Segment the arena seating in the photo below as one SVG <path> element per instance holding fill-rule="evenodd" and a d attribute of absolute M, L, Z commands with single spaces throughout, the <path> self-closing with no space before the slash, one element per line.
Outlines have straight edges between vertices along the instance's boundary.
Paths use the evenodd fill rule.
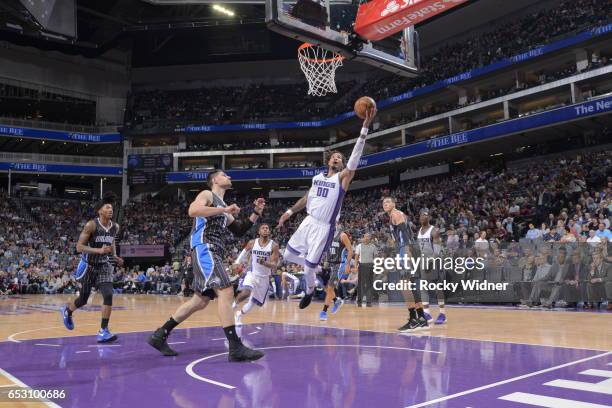
<path fill-rule="evenodd" d="M 472 37 L 446 44 L 434 53 L 423 58 L 422 74 L 416 79 L 399 79 L 395 76 L 383 74 L 370 77 L 359 83 L 354 81 L 338 82 L 339 94 L 320 98 L 306 97 L 306 83 L 283 85 L 253 85 L 248 87 L 205 88 L 185 90 L 135 92 L 130 99 L 127 121 L 130 126 L 139 125 L 144 129 L 162 126 L 174 127 L 179 125 L 196 124 L 259 123 L 292 120 L 317 120 L 350 111 L 354 95 L 368 95 L 379 101 L 451 77 L 475 68 L 485 66 L 499 60 L 578 32 L 592 26 L 602 25 L 610 21 L 612 7 L 606 1 L 602 10 L 602 3 L 596 0 L 571 1 L 567 0 L 558 7 L 543 10 L 494 27 L 494 31 L 476 34 Z M 521 90 L 570 76 L 576 73 L 576 66 L 561 67 L 558 71 L 541 70 L 538 81 L 526 81 L 521 84 Z M 454 103 L 422 107 L 416 114 L 420 119 L 460 107 Z M 514 88 L 482 89 L 478 96 L 471 99 L 467 103 L 479 102 L 518 90 Z M 599 59 L 591 60 L 583 72 L 610 64 L 609 56 L 602 55 Z M 381 128 L 387 128 L 416 118 L 415 117 L 382 121 Z"/>
<path fill-rule="evenodd" d="M 433 215 L 433 223 L 440 229 L 444 251 L 455 255 L 478 250 L 486 259 L 514 256 L 516 261 L 533 256 L 533 264 L 549 242 L 557 249 L 546 256 L 550 264 L 561 245 L 582 245 L 584 262 L 593 262 L 593 251 L 607 245 L 612 207 L 612 150 L 593 153 L 583 153 L 546 160 L 535 157 L 528 166 L 515 168 L 473 169 L 449 175 L 403 183 L 394 189 L 383 187 L 356 191 L 348 194 L 343 205 L 341 227 L 357 240 L 367 233 L 371 234 L 381 253 L 390 251 L 394 244 L 389 241 L 388 220 L 382 209 L 381 198 L 391 195 L 397 199 L 399 208 L 407 213 L 410 225 L 416 231 L 418 220 L 415 215 L 422 208 L 429 208 Z M 76 290 L 70 275 L 78 260 L 75 250 L 76 239 L 85 219 L 92 216 L 91 203 L 9 198 L 0 192 L 1 205 L 0 242 L 0 292 L 42 293 L 69 292 Z M 188 235 L 191 224 L 185 202 L 170 202 L 149 197 L 137 202 L 130 202 L 123 209 L 121 243 L 138 244 L 166 244 L 176 248 L 178 260 L 188 253 L 188 243 L 183 239 Z M 180 269 L 167 265 L 141 272 L 136 265 L 128 270 L 118 268 L 115 285 L 117 289 L 136 293 L 155 292 L 174 292 L 179 291 Z M 275 225 L 278 218 L 294 200 L 269 200 L 264 222 Z M 290 236 L 304 216 L 301 212 L 283 228 L 274 232 L 274 238 L 284 247 Z M 254 196 L 228 195 L 228 202 L 236 201 L 247 213 Z M 227 260 L 231 263 L 244 243 L 232 238 L 233 245 Z M 464 294 L 461 301 L 484 301 Z M 593 298 L 586 306 L 602 300 Z M 53 228 L 41 228 L 52 224 Z"/>

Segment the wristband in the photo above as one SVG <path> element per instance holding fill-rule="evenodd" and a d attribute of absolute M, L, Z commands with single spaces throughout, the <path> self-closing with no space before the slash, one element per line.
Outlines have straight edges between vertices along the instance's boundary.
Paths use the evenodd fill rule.
<path fill-rule="evenodd" d="M 290 216 L 291 216 L 295 213 L 290 209 L 288 209 L 285 213 L 289 215 Z"/>
<path fill-rule="evenodd" d="M 360 134 L 364 136 L 368 135 L 369 131 L 369 128 L 363 127 L 361 130 Z"/>

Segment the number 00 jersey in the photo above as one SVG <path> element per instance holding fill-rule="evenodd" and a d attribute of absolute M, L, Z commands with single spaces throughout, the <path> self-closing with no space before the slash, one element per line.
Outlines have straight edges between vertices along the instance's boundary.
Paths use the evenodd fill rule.
<path fill-rule="evenodd" d="M 342 202 L 345 192 L 341 185 L 338 172 L 329 178 L 322 173 L 313 177 L 312 181 L 312 185 L 309 191 L 307 202 L 307 213 L 319 221 L 334 224 L 339 219 Z"/>

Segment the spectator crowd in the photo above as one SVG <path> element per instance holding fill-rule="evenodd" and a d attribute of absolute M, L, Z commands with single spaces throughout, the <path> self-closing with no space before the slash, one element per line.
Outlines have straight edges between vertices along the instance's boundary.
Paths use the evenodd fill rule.
<path fill-rule="evenodd" d="M 389 233 L 388 216 L 382 211 L 381 198 L 392 195 L 407 215 L 408 224 L 415 235 L 419 226 L 418 217 L 420 208 L 428 208 L 432 216 L 431 223 L 439 229 L 441 250 L 453 256 L 479 255 L 487 260 L 486 279 L 516 282 L 512 298 L 527 305 L 549 305 L 566 299 L 583 299 L 588 307 L 611 300 L 612 271 L 607 248 L 611 238 L 610 225 L 612 206 L 612 150 L 561 155 L 548 159 L 536 158 L 511 167 L 472 169 L 403 183 L 394 188 L 387 186 L 354 191 L 347 194 L 342 208 L 341 229 L 350 233 L 356 243 L 368 233 L 382 255 L 393 256 L 395 245 Z M 0 219 L 0 291 L 30 293 L 71 293 L 78 288 L 70 276 L 78 261 L 75 245 L 78 234 L 87 219 L 93 216 L 91 204 L 75 201 L 33 200 L 26 203 L 2 194 Z M 177 293 L 180 289 L 181 277 L 188 268 L 188 236 L 192 222 L 187 215 L 187 203 L 146 196 L 139 201 L 130 202 L 121 209 L 119 244 L 163 244 L 177 250 L 175 259 L 185 259 L 186 264 L 175 263 L 141 270 L 138 265 L 116 269 L 115 290 L 129 293 Z M 273 225 L 294 200 L 269 200 L 264 221 Z M 283 248 L 305 215 L 300 213 L 281 229 L 275 230 L 274 238 Z M 228 202 L 237 202 L 246 212 L 254 197 L 231 191 L 226 198 Z M 245 242 L 228 236 L 228 264 L 232 263 Z M 563 268 L 559 271 L 558 264 L 566 261 L 580 263 L 580 270 Z M 486 301 L 464 293 L 458 302 Z M 551 287 L 566 281 L 575 286 L 552 291 Z M 283 265 L 281 272 L 300 273 L 294 266 Z M 510 297 L 491 299 L 487 301 L 509 301 Z"/>

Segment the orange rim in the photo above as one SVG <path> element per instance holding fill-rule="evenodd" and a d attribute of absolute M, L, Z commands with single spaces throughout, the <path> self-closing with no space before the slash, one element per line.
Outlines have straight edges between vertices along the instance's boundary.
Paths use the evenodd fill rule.
<path fill-rule="evenodd" d="M 329 63 L 343 60 L 345 58 L 344 57 L 338 54 L 335 57 L 331 58 L 317 59 L 319 58 L 311 58 L 303 54 L 302 53 L 302 58 L 309 62 L 316 63 Z M 298 54 L 300 54 L 300 51 L 309 48 L 316 46 L 310 43 L 304 43 L 298 47 Z M 331 52 L 333 51 L 328 51 Z"/>

